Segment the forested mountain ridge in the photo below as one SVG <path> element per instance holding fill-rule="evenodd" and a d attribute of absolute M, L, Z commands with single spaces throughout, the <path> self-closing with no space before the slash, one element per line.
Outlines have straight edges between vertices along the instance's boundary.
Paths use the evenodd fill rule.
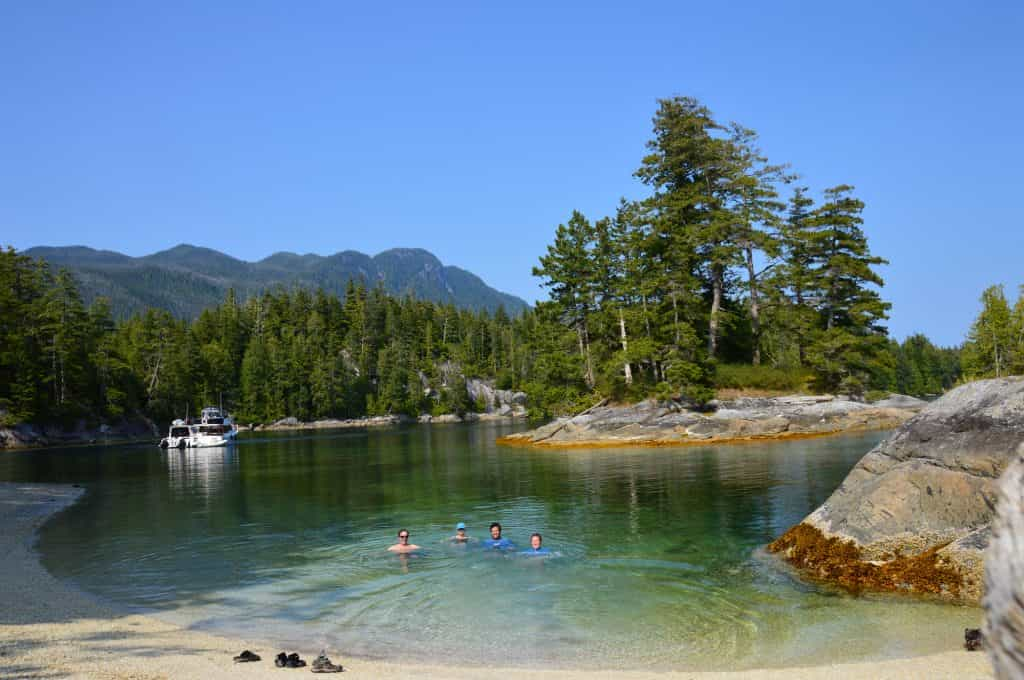
<path fill-rule="evenodd" d="M 328 256 L 279 252 L 257 262 L 243 261 L 209 248 L 182 244 L 166 250 L 142 257 L 132 257 L 115 252 L 79 246 L 63 247 L 36 247 L 25 251 L 26 255 L 47 260 L 54 268 L 67 267 L 75 276 L 86 304 L 101 296 L 109 299 L 112 314 L 117 318 L 125 318 L 150 307 L 167 310 L 179 318 L 194 319 L 202 310 L 220 303 L 231 287 L 242 300 L 279 286 L 315 289 L 342 296 L 349 280 L 372 287 L 379 281 L 390 295 L 401 296 L 411 294 L 418 298 L 475 310 L 495 311 L 501 305 L 510 313 L 518 313 L 529 307 L 523 299 L 494 290 L 476 275 L 458 267 L 444 265 L 427 250 L 396 248 L 371 256 L 355 251 L 344 251 Z"/>
<path fill-rule="evenodd" d="M 533 270 L 552 297 L 530 309 L 521 300 L 495 293 L 471 273 L 443 265 L 426 250 L 398 249 L 371 256 L 348 250 L 328 257 L 279 253 L 251 264 L 208 249 L 184 245 L 142 258 L 83 248 L 0 252 L 0 421 L 42 423 L 143 413 L 163 423 L 186 408 L 221 400 L 245 420 L 268 423 L 287 415 L 301 420 L 388 414 L 457 413 L 471 408 L 471 399 L 457 375 L 493 381 L 497 388 L 524 391 L 534 416 L 573 413 L 604 398 L 627 404 L 653 398 L 705 407 L 725 388 L 841 394 L 871 399 L 892 391 L 921 396 L 940 394 L 963 379 L 1024 372 L 1024 293 L 1012 309 L 1001 288 L 985 290 L 982 312 L 962 349 L 937 347 L 921 334 L 896 342 L 884 326 L 891 306 L 880 296 L 884 282 L 874 268 L 887 262 L 869 249 L 860 201 L 849 184 L 824 188 L 819 199 L 782 165 L 771 165 L 756 147 L 756 133 L 735 123 L 721 124 L 694 98 L 660 100 L 646 154 L 636 175 L 652 191 L 647 197 L 621 202 L 613 215 L 593 220 L 573 210 Z M 508 303 L 490 312 L 494 294 Z"/>

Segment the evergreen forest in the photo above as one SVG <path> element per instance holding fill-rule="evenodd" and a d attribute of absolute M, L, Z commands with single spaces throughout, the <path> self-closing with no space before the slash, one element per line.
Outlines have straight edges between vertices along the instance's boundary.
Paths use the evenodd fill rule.
<path fill-rule="evenodd" d="M 659 101 L 647 152 L 634 175 L 650 190 L 644 199 L 620 202 L 615 214 L 594 219 L 572 211 L 533 270 L 550 292 L 550 299 L 513 314 L 389 295 L 384 289 L 349 281 L 342 295 L 281 286 L 241 300 L 230 288 L 223 301 L 188 321 L 153 307 L 116 321 L 103 296 L 86 305 L 73 274 L 8 248 L 0 253 L 0 417 L 3 423 L 98 421 L 143 414 L 162 424 L 206 404 L 224 403 L 242 422 L 267 423 L 290 415 L 301 420 L 386 414 L 463 413 L 481 408 L 470 402 L 464 379 L 478 378 L 527 393 L 532 416 L 574 412 L 599 400 L 677 399 L 700 407 L 724 390 L 771 393 L 801 391 L 844 393 L 870 398 L 890 391 L 920 396 L 936 395 L 965 379 L 1024 372 L 1024 291 L 1012 307 L 999 286 L 984 291 L 981 311 L 962 348 L 939 348 L 919 333 L 899 342 L 888 337 L 880 256 L 871 253 L 863 227 L 863 203 L 845 183 L 813 191 L 785 165 L 770 163 L 758 147 L 757 133 L 739 124 L 718 122 L 706 106 L 689 97 Z"/>

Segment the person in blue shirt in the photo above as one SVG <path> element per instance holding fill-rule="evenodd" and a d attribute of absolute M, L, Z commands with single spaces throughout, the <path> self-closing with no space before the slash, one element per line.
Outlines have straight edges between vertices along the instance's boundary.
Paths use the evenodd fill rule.
<path fill-rule="evenodd" d="M 521 554 L 526 555 L 538 556 L 551 555 L 550 550 L 542 547 L 542 537 L 540 533 L 533 533 L 531 536 L 531 548 L 522 552 Z"/>
<path fill-rule="evenodd" d="M 501 536 L 502 528 L 500 523 L 495 522 L 490 525 L 490 530 L 491 538 L 483 541 L 484 547 L 489 548 L 502 550 L 514 548 L 514 544 Z"/>

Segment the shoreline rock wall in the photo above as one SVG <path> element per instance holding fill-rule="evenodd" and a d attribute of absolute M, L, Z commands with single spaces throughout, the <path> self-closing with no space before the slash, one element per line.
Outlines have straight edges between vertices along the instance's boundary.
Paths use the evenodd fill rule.
<path fill-rule="evenodd" d="M 89 427 L 84 419 L 77 421 L 74 426 L 68 428 L 57 425 L 38 425 L 25 423 L 9 426 L 0 426 L 0 450 L 10 450 L 51 446 L 90 444 L 101 442 L 127 442 L 152 439 L 159 436 L 155 424 L 145 417 L 137 416 L 112 423 Z"/>
<path fill-rule="evenodd" d="M 950 599 L 973 603 L 980 602 L 984 581 L 984 555 L 991 533 L 991 523 L 997 500 L 997 481 L 1024 440 L 1024 377 L 977 381 L 958 387 L 923 409 L 862 458 L 834 493 L 821 506 L 767 547 L 810 575 L 855 590 L 863 589 L 931 593 Z"/>
<path fill-rule="evenodd" d="M 420 423 L 445 424 L 484 421 L 499 421 L 525 417 L 525 413 L 497 411 L 492 413 L 466 413 L 461 416 L 454 414 L 447 414 L 436 416 L 425 414 L 415 418 L 407 415 L 370 416 L 350 419 L 326 419 L 314 421 L 301 421 L 293 417 L 284 418 L 269 424 L 251 426 L 252 431 L 273 431 L 339 429 L 369 427 L 379 427 Z"/>

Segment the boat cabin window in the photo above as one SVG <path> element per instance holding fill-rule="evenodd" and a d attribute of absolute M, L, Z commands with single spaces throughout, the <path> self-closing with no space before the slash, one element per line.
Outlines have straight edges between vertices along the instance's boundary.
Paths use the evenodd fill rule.
<path fill-rule="evenodd" d="M 170 437 L 185 437 L 189 436 L 189 429 L 186 427 L 173 427 L 170 431 Z"/>

